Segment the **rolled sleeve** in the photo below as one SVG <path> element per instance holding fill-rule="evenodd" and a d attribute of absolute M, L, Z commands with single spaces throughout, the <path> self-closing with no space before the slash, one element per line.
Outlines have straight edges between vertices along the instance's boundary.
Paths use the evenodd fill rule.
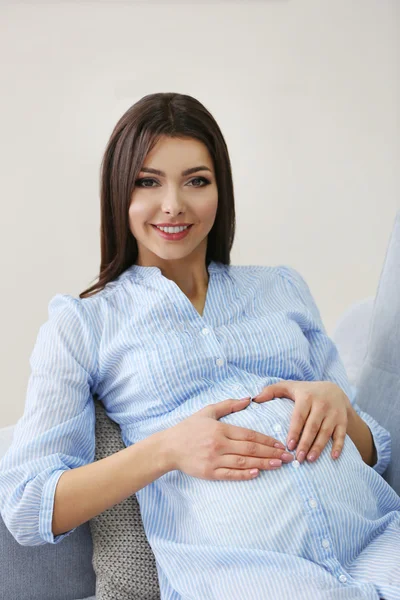
<path fill-rule="evenodd" d="M 97 377 L 97 358 L 95 338 L 85 319 L 85 312 L 80 301 L 71 296 L 58 294 L 49 303 L 49 320 L 40 328 L 30 360 L 32 371 L 28 383 L 24 414 L 16 424 L 12 443 L 0 462 L 0 513 L 7 528 L 19 544 L 27 546 L 59 543 L 63 538 L 72 533 L 74 529 L 57 536 L 52 534 L 52 523 L 56 488 L 60 477 L 67 470 L 93 463 L 95 451 L 95 408 L 93 400 Z"/>
<path fill-rule="evenodd" d="M 371 432 L 376 450 L 377 456 L 377 463 L 371 467 L 381 475 L 386 471 L 391 459 L 391 436 L 389 431 L 388 431 L 382 426 L 370 415 L 360 408 L 356 401 L 357 393 L 357 388 L 352 385 L 351 388 L 351 395 L 350 400 L 355 410 L 368 426 Z"/>
<path fill-rule="evenodd" d="M 359 415 L 367 424 L 371 432 L 376 450 L 377 454 L 377 463 L 372 467 L 381 475 L 386 471 L 391 459 L 391 435 L 385 428 L 378 424 L 376 420 L 367 413 L 358 409 L 354 406 Z"/>
<path fill-rule="evenodd" d="M 54 544 L 58 543 L 65 537 L 71 534 L 77 528 L 74 528 L 55 537 L 52 531 L 52 525 L 54 506 L 55 491 L 60 478 L 67 469 L 54 471 L 46 480 L 42 489 L 39 516 L 39 535 L 42 540 L 47 543 Z"/>

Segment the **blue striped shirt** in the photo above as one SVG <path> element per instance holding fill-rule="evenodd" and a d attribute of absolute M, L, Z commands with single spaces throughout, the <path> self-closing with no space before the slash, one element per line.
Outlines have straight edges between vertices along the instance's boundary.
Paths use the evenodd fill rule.
<path fill-rule="evenodd" d="M 360 410 L 334 343 L 328 337 L 309 289 L 303 278 L 292 267 L 228 266 L 213 262 L 209 265 L 209 283 L 202 317 L 176 283 L 162 275 L 160 268 L 133 265 L 93 297 L 80 299 L 58 293 L 49 303 L 49 318 L 41 327 L 30 359 L 31 369 L 24 414 L 16 425 L 13 442 L 0 464 L 0 515 L 17 541 L 24 545 L 57 544 L 74 530 L 54 537 L 51 529 L 55 487 L 63 471 L 93 462 L 95 454 L 95 414 L 93 394 L 99 395 L 110 418 L 119 424 L 126 447 L 175 424 L 212 402 L 257 395 L 266 385 L 283 380 L 330 380 L 340 385 L 371 430 L 377 450 L 377 465 L 367 466 L 348 435 L 340 459 L 331 459 L 332 440 L 315 463 L 285 464 L 275 471 L 261 471 L 256 479 L 244 481 L 212 481 L 191 477 L 180 471 L 171 471 L 137 492 L 146 534 L 156 558 L 162 600 L 301 599 L 400 599 L 400 498 L 381 476 L 390 459 L 390 435 L 370 416 Z M 262 404 L 252 403 L 244 410 L 222 417 L 221 421 L 256 430 L 286 442 L 294 402 L 286 397 Z"/>

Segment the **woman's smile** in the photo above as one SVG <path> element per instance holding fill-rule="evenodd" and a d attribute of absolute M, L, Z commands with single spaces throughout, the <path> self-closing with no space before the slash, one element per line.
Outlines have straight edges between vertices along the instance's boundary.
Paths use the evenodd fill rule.
<path fill-rule="evenodd" d="M 161 229 L 155 225 L 152 225 L 153 229 L 162 237 L 167 240 L 172 241 L 179 241 L 185 238 L 189 233 L 193 225 L 188 226 L 184 228 L 180 228 L 176 227 L 166 228 Z M 177 231 L 170 232 L 171 229 Z M 167 229 L 167 231 L 162 230 Z"/>

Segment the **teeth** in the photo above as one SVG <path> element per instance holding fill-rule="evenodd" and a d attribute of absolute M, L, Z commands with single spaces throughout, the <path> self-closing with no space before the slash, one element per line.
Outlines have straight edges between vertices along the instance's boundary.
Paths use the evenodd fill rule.
<path fill-rule="evenodd" d="M 183 231 L 189 227 L 187 226 L 183 226 L 181 227 L 156 227 L 159 229 L 165 232 L 170 233 L 177 233 Z"/>

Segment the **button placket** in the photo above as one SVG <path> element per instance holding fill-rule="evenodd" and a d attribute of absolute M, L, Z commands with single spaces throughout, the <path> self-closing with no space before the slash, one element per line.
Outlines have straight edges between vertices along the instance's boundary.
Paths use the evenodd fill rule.
<path fill-rule="evenodd" d="M 317 490 L 309 477 L 308 470 L 309 466 L 307 462 L 299 463 L 296 459 L 291 463 L 296 472 L 293 476 L 296 481 L 296 486 L 302 497 L 305 509 L 309 505 L 309 526 L 313 536 L 313 542 L 312 544 L 316 559 L 324 561 L 331 574 L 336 577 L 343 584 L 349 581 L 349 577 L 343 574 L 343 566 L 338 562 L 330 536 L 329 525 L 324 514 L 320 509 L 320 504 Z M 295 450 L 292 455 L 296 456 Z"/>

